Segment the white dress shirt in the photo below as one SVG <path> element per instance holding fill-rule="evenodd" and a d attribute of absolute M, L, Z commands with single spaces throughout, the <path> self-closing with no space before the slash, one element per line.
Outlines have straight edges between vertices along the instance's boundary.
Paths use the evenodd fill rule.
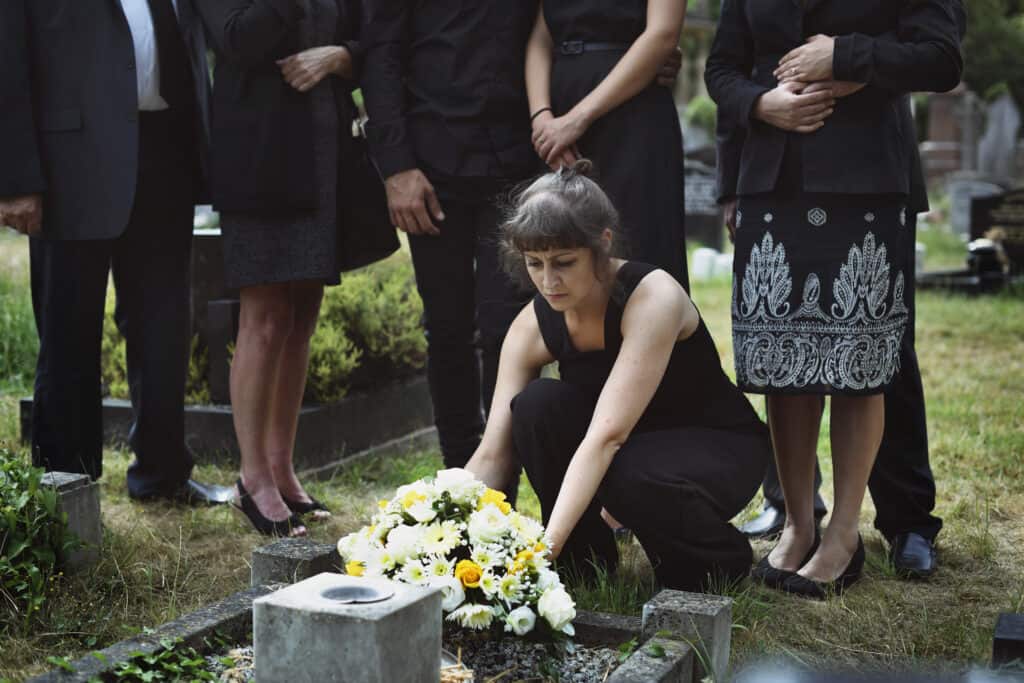
<path fill-rule="evenodd" d="M 139 111 L 156 111 L 168 109 L 168 103 L 160 96 L 159 58 L 153 21 L 147 0 L 119 0 L 129 25 L 134 46 Z M 176 12 L 177 10 L 177 0 L 171 0 Z"/>

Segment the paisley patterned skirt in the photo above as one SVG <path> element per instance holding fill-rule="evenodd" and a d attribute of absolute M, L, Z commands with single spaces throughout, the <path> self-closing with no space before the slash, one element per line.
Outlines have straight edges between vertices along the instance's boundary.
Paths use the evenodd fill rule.
<path fill-rule="evenodd" d="M 914 242 L 907 221 L 905 201 L 901 197 L 797 193 L 788 196 L 754 195 L 740 198 L 737 216 L 732 307 L 733 337 L 737 382 L 743 391 L 761 393 L 866 395 L 883 392 L 898 372 L 900 349 L 909 314 L 904 301 L 905 277 L 910 277 L 909 265 Z"/>

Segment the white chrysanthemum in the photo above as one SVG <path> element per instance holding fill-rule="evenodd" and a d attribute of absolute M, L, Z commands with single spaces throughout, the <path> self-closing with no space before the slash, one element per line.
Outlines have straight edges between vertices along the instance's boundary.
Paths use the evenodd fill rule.
<path fill-rule="evenodd" d="M 470 557 L 476 564 L 484 568 L 493 567 L 504 565 L 507 558 L 507 554 L 501 546 L 495 545 L 478 545 L 474 547 Z"/>
<path fill-rule="evenodd" d="M 498 594 L 499 588 L 499 577 L 494 574 L 490 569 L 485 569 L 481 575 L 479 586 L 482 591 L 488 599 L 492 599 Z"/>
<path fill-rule="evenodd" d="M 537 605 L 539 614 L 544 617 L 555 631 L 570 632 L 565 630 L 566 625 L 572 628 L 571 622 L 576 616 L 575 604 L 567 592 L 561 587 L 546 590 L 541 596 Z"/>
<path fill-rule="evenodd" d="M 510 603 L 522 601 L 524 586 L 520 576 L 516 574 L 509 573 L 500 578 L 498 585 L 498 594 L 506 601 Z"/>
<path fill-rule="evenodd" d="M 514 529 L 517 535 L 525 545 L 532 546 L 542 540 L 544 533 L 544 529 L 541 523 L 534 519 L 518 513 L 514 512 L 508 516 L 509 526 Z"/>
<path fill-rule="evenodd" d="M 469 518 L 468 527 L 469 538 L 474 545 L 482 543 L 492 543 L 502 540 L 508 529 L 508 517 L 493 504 L 489 504 L 482 509 L 471 514 Z"/>
<path fill-rule="evenodd" d="M 523 636 L 533 630 L 536 620 L 536 615 L 530 607 L 523 605 L 512 611 L 506 616 L 505 622 L 505 631 L 512 631 L 518 636 Z"/>
<path fill-rule="evenodd" d="M 408 558 L 417 554 L 422 531 L 420 527 L 405 525 L 401 525 L 388 532 L 386 549 L 394 556 L 396 562 L 401 563 L 405 562 Z"/>
<path fill-rule="evenodd" d="M 432 524 L 425 528 L 421 540 L 421 549 L 425 554 L 446 555 L 462 543 L 462 536 L 457 522 L 449 520 L 439 523 Z"/>
<path fill-rule="evenodd" d="M 451 612 L 460 606 L 465 599 L 465 592 L 461 582 L 453 576 L 445 577 L 431 577 L 428 585 L 439 587 L 442 593 L 442 610 L 445 612 Z"/>
<path fill-rule="evenodd" d="M 396 492 L 394 499 L 398 504 L 400 510 L 407 512 L 415 505 L 425 504 L 428 507 L 432 506 L 437 497 L 437 491 L 430 483 L 425 480 L 419 480 L 409 484 L 399 487 Z"/>
<path fill-rule="evenodd" d="M 492 608 L 486 605 L 474 604 L 465 604 L 460 607 L 447 616 L 446 620 L 457 623 L 465 628 L 476 629 L 478 630 L 488 628 L 492 622 L 494 614 Z"/>
<path fill-rule="evenodd" d="M 448 491 L 453 502 L 460 504 L 474 504 L 486 489 L 486 486 L 465 469 L 453 468 L 439 471 L 436 476 L 434 486 L 439 492 L 443 490 Z"/>
<path fill-rule="evenodd" d="M 454 570 L 454 565 L 452 561 L 442 556 L 434 556 L 424 561 L 428 574 L 433 578 L 439 578 L 452 577 Z"/>
<path fill-rule="evenodd" d="M 421 561 L 417 559 L 412 559 L 405 564 L 399 572 L 398 577 L 403 582 L 415 585 L 426 585 L 429 581 L 430 577 L 425 567 Z"/>
<path fill-rule="evenodd" d="M 562 586 L 560 578 L 556 571 L 548 569 L 543 569 L 538 571 L 538 576 L 536 582 L 537 589 L 543 593 L 555 588 L 561 588 Z"/>

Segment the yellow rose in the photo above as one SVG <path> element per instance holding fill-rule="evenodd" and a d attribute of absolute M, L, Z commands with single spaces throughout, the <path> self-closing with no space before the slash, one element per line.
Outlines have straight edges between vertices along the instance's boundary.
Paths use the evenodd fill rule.
<path fill-rule="evenodd" d="M 365 565 L 361 562 L 355 561 L 351 561 L 346 564 L 346 571 L 348 575 L 359 577 L 363 575 L 365 570 Z"/>
<path fill-rule="evenodd" d="M 515 557 L 516 562 L 526 563 L 532 560 L 534 556 L 534 552 L 528 549 L 526 549 L 519 552 Z"/>
<path fill-rule="evenodd" d="M 500 491 L 488 488 L 481 497 L 478 503 L 477 509 L 480 510 L 489 504 L 493 504 L 500 509 L 502 513 L 507 514 L 512 510 L 511 505 L 506 502 L 506 495 Z"/>
<path fill-rule="evenodd" d="M 461 582 L 464 587 L 471 588 L 478 588 L 482 573 L 481 567 L 471 560 L 465 559 L 458 562 L 455 569 L 455 577 Z"/>

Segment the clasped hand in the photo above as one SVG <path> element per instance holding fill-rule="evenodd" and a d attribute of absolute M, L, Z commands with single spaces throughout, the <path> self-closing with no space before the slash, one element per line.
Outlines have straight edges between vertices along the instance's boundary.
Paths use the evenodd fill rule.
<path fill-rule="evenodd" d="M 354 74 L 352 59 L 348 49 L 342 46 L 329 45 L 311 48 L 276 61 L 286 82 L 300 92 L 307 92 L 318 84 L 326 77 L 332 74 L 351 79 Z"/>
<path fill-rule="evenodd" d="M 42 198 L 40 194 L 29 195 L 9 198 L 0 198 L 0 226 L 7 225 L 19 232 L 31 236 L 37 236 L 41 235 L 42 215 Z"/>
<path fill-rule="evenodd" d="M 576 143 L 588 127 L 571 112 L 556 118 L 549 110 L 534 118 L 532 139 L 535 150 L 540 157 L 553 171 L 562 166 L 570 166 L 578 159 L 579 155 Z"/>

